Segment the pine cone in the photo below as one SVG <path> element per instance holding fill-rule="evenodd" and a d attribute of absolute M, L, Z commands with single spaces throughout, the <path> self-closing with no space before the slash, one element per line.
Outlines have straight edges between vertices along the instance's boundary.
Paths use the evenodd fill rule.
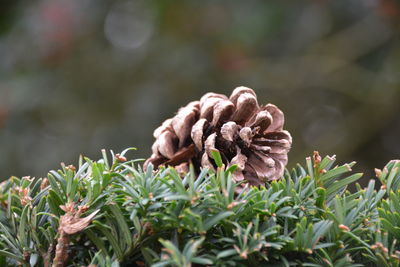
<path fill-rule="evenodd" d="M 290 149 L 292 141 L 291 134 L 283 129 L 284 117 L 282 111 L 272 104 L 258 106 L 256 95 L 252 89 L 244 87 L 239 87 L 234 90 L 229 98 L 222 94 L 210 93 L 205 94 L 199 101 L 190 102 L 187 106 L 180 108 L 174 117 L 165 121 L 161 126 L 154 131 L 155 142 L 152 147 L 152 156 L 145 162 L 144 167 L 151 163 L 156 167 L 163 165 L 175 166 L 178 171 L 186 172 L 191 162 L 197 171 L 202 167 L 215 168 L 215 163 L 211 156 L 211 150 L 219 151 L 226 167 L 235 163 L 238 167 L 233 176 L 234 180 L 238 182 L 245 180 L 251 185 L 260 185 L 268 181 L 279 179 L 282 175 L 288 159 L 287 154 Z"/>

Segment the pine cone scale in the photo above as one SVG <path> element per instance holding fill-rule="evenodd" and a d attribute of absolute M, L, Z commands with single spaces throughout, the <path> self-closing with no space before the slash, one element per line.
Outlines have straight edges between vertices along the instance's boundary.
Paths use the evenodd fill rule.
<path fill-rule="evenodd" d="M 172 127 L 179 140 L 179 148 L 183 147 L 183 146 L 188 138 L 191 131 L 192 125 L 196 122 L 196 118 L 198 109 L 198 102 L 196 101 L 191 103 L 185 107 L 180 109 L 177 114 L 172 120 Z"/>
<path fill-rule="evenodd" d="M 226 121 L 230 119 L 231 116 L 233 111 L 234 111 L 235 107 L 231 101 L 227 100 L 220 100 L 222 101 L 218 101 L 218 102 L 214 108 L 212 123 L 211 124 L 215 126 L 217 126 Z"/>
<path fill-rule="evenodd" d="M 216 137 L 217 137 L 216 133 L 212 133 L 214 134 L 209 135 L 206 140 L 204 146 L 205 151 L 209 157 L 213 157 L 212 156 L 211 152 L 217 150 L 215 146 L 216 142 Z"/>
<path fill-rule="evenodd" d="M 233 115 L 233 116 L 232 120 L 236 122 L 239 125 L 245 126 L 244 125 L 255 113 L 258 109 L 259 108 L 257 102 L 256 98 L 251 94 L 247 93 L 244 93 L 238 98 L 236 107 L 236 111 Z"/>
<path fill-rule="evenodd" d="M 269 126 L 267 130 L 270 132 L 278 132 L 283 130 L 284 120 L 284 115 L 282 111 L 276 106 L 272 104 L 265 105 L 267 106 L 261 108 L 261 109 L 266 111 L 270 114 L 272 118 L 272 122 Z"/>
<path fill-rule="evenodd" d="M 196 153 L 194 144 L 192 144 L 187 147 L 182 149 L 175 154 L 171 159 L 165 162 L 165 165 L 169 165 L 174 166 L 187 162 L 186 163 L 194 157 Z"/>
<path fill-rule="evenodd" d="M 157 140 L 158 140 L 157 148 L 161 155 L 167 158 L 172 158 L 174 155 L 176 151 L 177 138 L 175 134 L 170 131 L 166 131 L 161 134 Z"/>
<path fill-rule="evenodd" d="M 273 119 L 269 112 L 265 111 L 260 111 L 262 112 L 257 113 L 255 117 L 253 123 L 252 121 L 250 126 L 249 124 L 248 126 L 255 127 L 260 127 L 260 133 L 264 133 L 271 124 Z"/>
<path fill-rule="evenodd" d="M 201 150 L 203 146 L 204 132 L 208 125 L 208 121 L 204 118 L 203 118 L 199 120 L 193 125 L 191 132 L 191 137 L 198 150 Z"/>
<path fill-rule="evenodd" d="M 237 136 L 239 133 L 239 128 L 237 124 L 235 122 L 229 121 L 222 125 L 220 132 L 222 137 L 226 140 L 229 141 L 233 142 L 233 141 Z"/>

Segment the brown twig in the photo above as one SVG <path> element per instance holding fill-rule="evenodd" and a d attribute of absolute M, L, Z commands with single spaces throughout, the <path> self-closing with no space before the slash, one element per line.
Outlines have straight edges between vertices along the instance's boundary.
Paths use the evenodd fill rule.
<path fill-rule="evenodd" d="M 52 267 L 63 267 L 68 258 L 68 254 L 69 238 L 68 234 L 65 233 L 60 226 L 58 231 L 60 235 L 58 239 L 57 238 L 56 252 Z"/>
<path fill-rule="evenodd" d="M 42 258 L 43 256 L 44 266 L 45 267 L 50 267 L 51 265 L 51 256 L 53 252 L 54 245 L 55 244 L 51 243 L 46 253 L 43 253 Z"/>
<path fill-rule="evenodd" d="M 60 208 L 66 212 L 63 216 L 60 217 L 60 224 L 58 230 L 59 236 L 57 240 L 56 251 L 52 266 L 53 267 L 63 267 L 68 259 L 69 236 L 73 234 L 77 233 L 85 229 L 89 224 L 99 210 L 92 213 L 88 216 L 80 219 L 80 215 L 88 209 L 87 205 L 81 206 L 80 205 L 76 211 L 75 207 L 75 203 L 70 202 L 65 205 L 61 205 Z"/>

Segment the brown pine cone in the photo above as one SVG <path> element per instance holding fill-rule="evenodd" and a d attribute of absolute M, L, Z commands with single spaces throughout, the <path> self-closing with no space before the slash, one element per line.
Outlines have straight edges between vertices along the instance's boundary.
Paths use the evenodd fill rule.
<path fill-rule="evenodd" d="M 211 156 L 213 150 L 219 151 L 226 167 L 235 163 L 238 167 L 233 176 L 235 181 L 245 180 L 251 185 L 259 185 L 272 180 L 279 179 L 282 175 L 288 159 L 287 154 L 290 149 L 292 141 L 291 134 L 283 129 L 284 117 L 282 111 L 272 104 L 258 106 L 256 95 L 252 89 L 244 87 L 239 87 L 234 90 L 229 98 L 222 94 L 210 93 L 205 94 L 200 100 L 191 102 L 186 106 L 179 109 L 177 114 L 172 118 L 167 120 L 158 128 L 154 132 L 155 141 L 152 147 L 152 156 L 146 160 L 144 167 L 151 163 L 156 167 L 163 165 L 175 166 L 178 171 L 186 172 L 191 162 L 197 171 L 202 167 L 215 168 L 215 163 Z"/>

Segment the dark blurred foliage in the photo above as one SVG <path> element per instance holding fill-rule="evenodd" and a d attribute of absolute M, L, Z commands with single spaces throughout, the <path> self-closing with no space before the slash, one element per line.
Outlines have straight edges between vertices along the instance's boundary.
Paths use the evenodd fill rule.
<path fill-rule="evenodd" d="M 93 157 L 98 156 L 102 147 L 116 151 L 131 146 L 138 147 L 135 157 L 147 157 L 150 153 L 153 129 L 183 105 L 209 91 L 228 94 L 237 86 L 243 85 L 256 89 L 260 103 L 274 103 L 284 110 L 287 119 L 286 128 L 293 134 L 294 144 L 290 156 L 291 165 L 317 149 L 323 154 L 338 154 L 342 160 L 357 160 L 359 169 L 380 167 L 391 158 L 400 158 L 400 43 L 399 38 L 400 2 L 396 0 L 234 1 L 162 1 L 50 0 L 30 1 L 0 0 L 0 176 L 2 180 L 12 175 L 44 176 L 49 169 L 58 168 L 59 162 L 74 163 L 80 153 Z"/>

